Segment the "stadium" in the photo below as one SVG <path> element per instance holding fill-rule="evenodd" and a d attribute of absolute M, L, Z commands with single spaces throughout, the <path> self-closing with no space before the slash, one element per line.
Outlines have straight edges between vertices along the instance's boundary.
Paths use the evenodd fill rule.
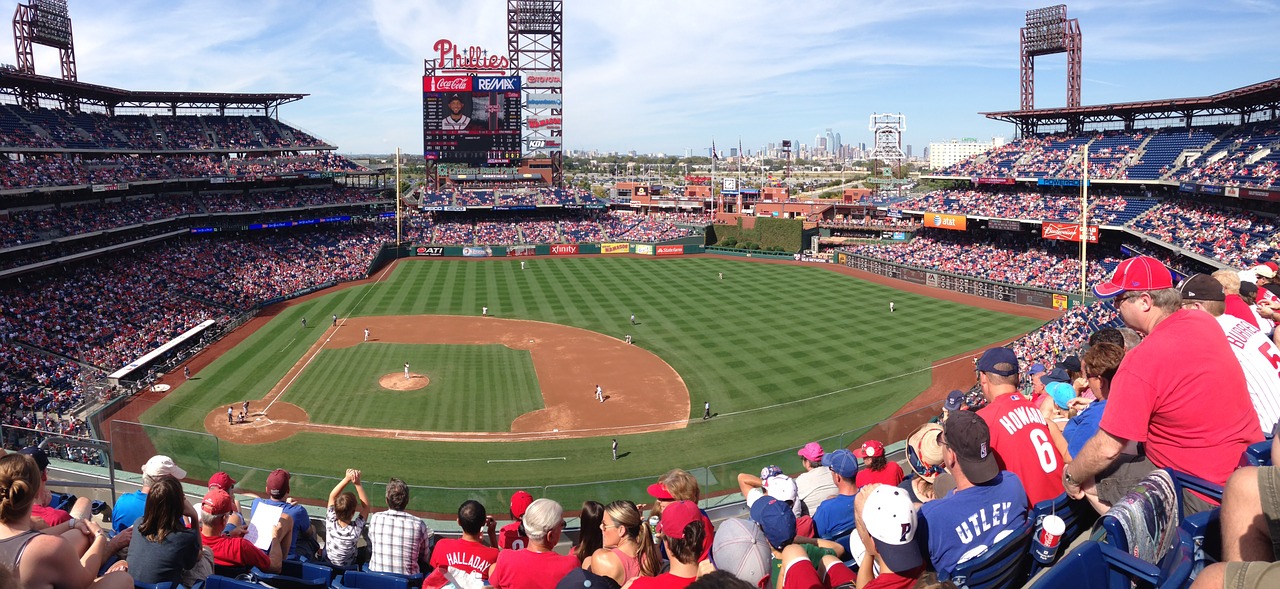
<path fill-rule="evenodd" d="M 1096 399 L 1082 364 L 1100 332 L 1141 323 L 1124 302 L 1199 275 L 1225 276 L 1219 300 L 1237 300 L 1264 342 L 1274 328 L 1280 241 L 1274 202 L 1280 201 L 1280 78 L 1200 97 L 1082 106 L 1079 99 L 1080 29 L 1061 6 L 1028 12 L 1023 35 L 1023 108 L 983 115 L 1016 126 L 1017 139 L 921 177 L 910 190 L 849 191 L 837 198 L 801 197 L 786 179 L 749 186 L 716 171 L 680 186 L 618 181 L 603 195 L 568 185 L 563 151 L 562 2 L 508 1 L 509 56 L 439 42 L 422 75 L 424 181 L 408 184 L 395 168 L 358 164 L 313 131 L 285 123 L 279 114 L 307 94 L 134 91 L 78 81 L 66 2 L 32 0 L 14 13 L 18 65 L 0 71 L 0 299 L 0 439 L 8 453 L 35 446 L 49 459 L 50 505 L 84 517 L 88 497 L 99 526 L 114 527 L 111 505 L 148 482 L 153 455 L 171 456 L 190 502 L 198 506 L 216 472 L 232 478 L 240 502 L 278 487 L 277 469 L 288 470 L 285 488 L 319 530 L 346 469 L 361 470 L 377 512 L 398 478 L 408 485 L 406 510 L 448 539 L 470 532 L 454 517 L 461 503 L 476 500 L 502 521 L 521 490 L 562 506 L 569 522 L 558 553 L 606 524 L 581 510 L 585 502 L 693 500 L 716 527 L 757 518 L 750 486 L 768 488 L 774 468 L 798 480 L 812 465 L 800 457 L 877 448 L 912 479 L 936 478 L 912 438 L 942 415 L 996 404 L 992 374 L 1012 379 L 1018 394 L 1061 405 L 1060 422 L 1076 418 L 1040 383 L 1060 370 L 1080 398 Z M 1027 485 L 1021 522 L 943 569 L 921 531 L 916 577 L 970 587 L 1186 586 L 1209 565 L 1242 558 L 1228 546 L 1224 486 L 1237 463 L 1268 466 L 1277 404 L 1249 383 L 1248 434 L 1210 444 L 1219 459 L 1208 469 L 1148 451 L 1154 471 L 1107 516 L 1071 495 L 1066 467 L 1044 468 L 1058 486 L 1038 499 Z M 313 553 L 254 572 L 256 581 L 275 587 L 417 587 L 429 569 L 362 578 Z M 1068 53 L 1068 107 L 1035 109 L 1032 102 L 1035 56 Z M 1090 289 L 1127 273 L 1137 258 L 1166 269 L 1171 284 L 1140 289 L 1135 281 L 1109 302 Z M 807 517 L 851 570 L 870 569 L 868 543 L 848 528 L 826 537 L 816 504 Z M 902 140 L 887 118 L 876 132 L 878 160 L 891 165 Z M 36 74 L 32 45 L 58 49 L 62 76 Z M 1043 556 L 1047 518 L 1062 519 L 1061 547 Z M 1016 353 L 1012 371 L 985 365 L 991 347 Z M 217 564 L 206 584 L 229 584 L 246 568 Z M 1161 521 L 1136 532 L 1119 512 Z M 690 497 L 678 496 L 673 469 L 694 487 Z M 1167 504 L 1148 499 L 1160 483 L 1172 488 Z M 1197 514 L 1183 489 L 1210 500 Z M 1057 425 L 1063 462 L 1071 432 Z"/>

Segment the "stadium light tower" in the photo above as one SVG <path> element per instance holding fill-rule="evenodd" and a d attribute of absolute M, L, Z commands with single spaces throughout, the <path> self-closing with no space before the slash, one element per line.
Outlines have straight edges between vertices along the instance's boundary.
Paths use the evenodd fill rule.
<path fill-rule="evenodd" d="M 28 75 L 36 75 L 34 60 L 33 46 L 37 44 L 57 48 L 60 54 L 62 79 L 76 82 L 77 77 L 71 21 L 68 10 L 66 0 L 30 0 L 30 4 L 18 4 L 12 21 L 17 65 L 17 70 Z M 32 109 L 39 108 L 38 100 L 33 92 L 19 92 L 19 98 L 23 106 Z M 68 96 L 63 96 L 61 107 L 72 112 L 78 112 L 80 106 L 76 100 Z"/>
<path fill-rule="evenodd" d="M 563 64 L 563 0 L 507 0 L 508 52 L 513 74 L 525 78 L 522 88 L 525 122 L 525 154 L 541 153 L 551 157 L 553 185 L 563 187 L 562 82 Z"/>
<path fill-rule="evenodd" d="M 1025 25 L 1020 31 L 1021 75 L 1021 111 L 1034 110 L 1034 60 L 1036 56 L 1063 53 L 1067 53 L 1067 107 L 1081 107 L 1082 36 L 1077 19 L 1067 19 L 1067 6 L 1061 4 L 1027 11 Z"/>
<path fill-rule="evenodd" d="M 874 133 L 874 146 L 870 158 L 873 162 L 877 160 L 899 168 L 906 157 L 901 148 L 902 144 L 902 134 L 906 128 L 906 116 L 901 114 L 887 114 L 873 113 L 870 117 L 869 129 Z M 891 170 L 887 168 L 883 178 L 876 177 L 874 169 L 869 181 L 880 186 L 884 189 L 891 190 L 901 187 L 906 181 L 895 178 Z"/>

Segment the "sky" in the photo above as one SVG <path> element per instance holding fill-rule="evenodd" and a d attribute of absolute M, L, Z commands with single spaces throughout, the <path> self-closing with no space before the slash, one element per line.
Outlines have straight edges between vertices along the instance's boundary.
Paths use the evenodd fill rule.
<path fill-rule="evenodd" d="M 942 0 L 793 0 L 789 2 L 754 0 L 565 0 L 564 5 L 564 142 L 566 149 L 704 155 L 713 139 L 722 152 L 740 142 L 749 151 L 786 138 L 808 144 L 830 127 L 848 144 L 873 143 L 868 124 L 871 113 L 900 113 L 906 116 L 905 140 L 918 156 L 928 142 L 964 138 L 1013 137 L 1014 128 L 976 113 L 1018 109 L 1018 38 L 1027 10 L 1047 5 L 1041 2 Z M 341 153 L 423 152 L 421 74 L 438 38 L 506 54 L 505 0 L 203 0 L 69 0 L 80 81 L 131 90 L 309 93 L 308 98 L 280 107 L 280 119 L 337 145 Z M 1088 0 L 1068 3 L 1068 17 L 1079 19 L 1083 37 L 1083 101 L 1085 105 L 1213 94 L 1280 76 L 1274 33 L 1280 25 L 1280 1 Z M 1037 58 L 1036 107 L 1065 106 L 1065 54 Z M 57 51 L 36 46 L 37 74 L 59 76 Z"/>

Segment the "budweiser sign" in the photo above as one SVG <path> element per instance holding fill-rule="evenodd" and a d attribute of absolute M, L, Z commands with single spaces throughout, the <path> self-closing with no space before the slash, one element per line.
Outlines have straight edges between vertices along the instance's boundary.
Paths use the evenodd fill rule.
<path fill-rule="evenodd" d="M 451 70 L 484 71 L 505 71 L 510 65 L 508 58 L 495 54 L 491 54 L 486 50 L 478 46 L 472 46 L 468 48 L 461 48 L 448 39 L 439 39 L 432 48 L 438 53 L 438 64 L 442 69 Z"/>
<path fill-rule="evenodd" d="M 472 78 L 469 76 L 426 76 L 424 79 L 424 92 L 470 92 L 472 88 Z"/>
<path fill-rule="evenodd" d="M 551 126 L 558 127 L 562 125 L 562 117 L 554 117 L 534 118 L 532 117 L 526 120 L 529 128 L 533 129 Z"/>
<path fill-rule="evenodd" d="M 1060 240 L 1080 242 L 1080 224 L 1075 224 L 1052 222 L 1044 222 L 1042 225 L 1042 236 L 1045 239 Z M 1089 226 L 1088 231 L 1088 243 L 1097 243 L 1099 238 L 1099 226 Z"/>

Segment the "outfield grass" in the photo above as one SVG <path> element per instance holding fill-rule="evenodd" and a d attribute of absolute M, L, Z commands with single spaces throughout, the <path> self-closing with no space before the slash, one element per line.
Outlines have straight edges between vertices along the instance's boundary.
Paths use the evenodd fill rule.
<path fill-rule="evenodd" d="M 527 350 L 514 350 L 502 345 L 415 345 L 366 342 L 349 348 L 321 350 L 281 399 L 306 409 L 311 422 L 348 426 L 429 431 L 507 431 L 515 417 L 544 407 L 531 355 Z M 405 362 L 409 363 L 412 371 L 429 377 L 431 385 L 420 390 L 390 391 L 380 386 L 379 378 L 389 373 L 400 375 Z"/>
<path fill-rule="evenodd" d="M 609 437 L 522 443 L 434 443 L 300 434 L 278 443 L 249 446 L 220 443 L 220 460 L 254 484 L 253 468 L 269 469 L 284 465 L 299 474 L 338 475 L 347 467 L 362 468 L 370 481 L 397 475 L 412 484 L 457 487 L 462 491 L 415 496 L 417 507 L 452 512 L 459 496 L 483 496 L 476 488 L 571 484 L 655 476 L 673 467 L 693 468 L 776 453 L 750 462 L 794 460 L 794 447 L 879 422 L 929 386 L 929 363 L 1037 328 L 1040 322 L 899 291 L 820 268 L 696 257 L 678 259 L 536 258 L 521 272 L 518 260 L 407 260 L 385 282 L 335 292 L 288 309 L 144 415 L 144 422 L 197 431 L 212 407 L 263 395 L 325 331 L 299 328 L 300 319 L 366 315 L 477 314 L 484 305 L 496 316 L 560 323 L 620 337 L 631 333 L 637 345 L 655 352 L 677 370 L 690 389 L 693 423 L 685 430 L 619 437 L 624 459 L 609 460 Z M 565 496 L 599 492 L 596 499 L 643 498 L 643 486 L 635 482 L 614 486 L 587 485 Z M 732 485 L 730 466 L 703 472 L 716 488 Z M 323 497 L 331 481 L 295 484 L 295 493 Z M 417 409 L 391 402 L 388 417 L 368 416 L 370 426 Z M 363 405 L 335 403 L 334 411 L 384 411 Z M 709 400 L 718 417 L 702 423 L 702 401 Z M 488 460 L 544 459 L 551 461 L 492 463 Z M 463 421 L 470 418 L 460 412 L 439 416 Z M 630 326 L 629 314 L 635 313 L 640 325 Z M 897 313 L 888 313 L 888 302 L 896 302 Z"/>

